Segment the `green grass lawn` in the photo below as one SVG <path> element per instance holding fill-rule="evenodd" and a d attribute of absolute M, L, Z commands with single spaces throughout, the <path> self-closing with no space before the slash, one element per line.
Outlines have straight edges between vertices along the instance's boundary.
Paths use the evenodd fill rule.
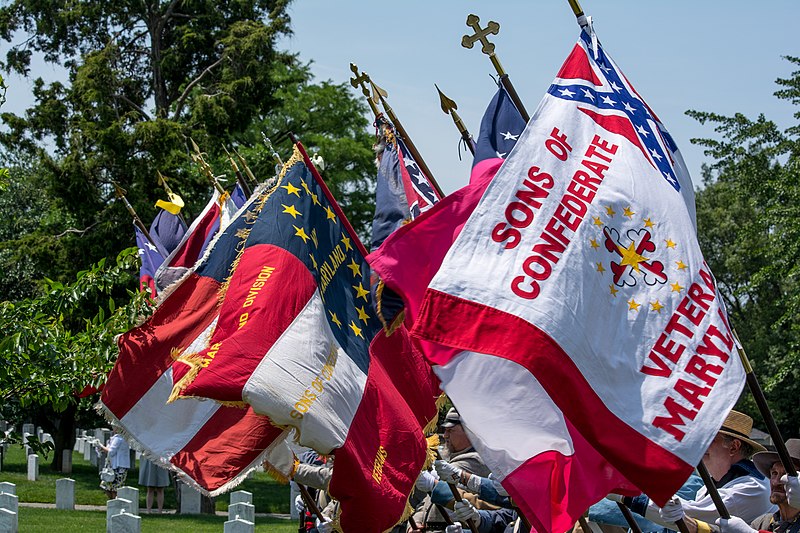
<path fill-rule="evenodd" d="M 106 527 L 105 511 L 70 511 L 21 507 L 19 517 L 19 533 L 58 531 L 58 533 L 85 533 L 104 532 Z M 223 525 L 227 518 L 219 516 L 142 515 L 141 519 L 141 533 L 220 533 L 223 529 Z M 297 533 L 297 521 L 255 517 L 255 531 L 261 533 Z"/>
<path fill-rule="evenodd" d="M 55 490 L 56 480 L 65 477 L 75 480 L 75 503 L 79 505 L 106 505 L 106 496 L 99 486 L 99 470 L 77 453 L 73 453 L 73 472 L 69 475 L 51 471 L 49 462 L 40 458 L 39 481 L 33 482 L 27 480 L 27 464 L 24 451 L 19 445 L 11 447 L 6 455 L 0 478 L 0 482 L 10 482 L 16 484 L 16 492 L 20 502 L 55 503 Z M 245 490 L 252 493 L 256 513 L 289 513 L 289 487 L 272 480 L 267 474 L 258 472 L 238 486 L 235 490 Z M 176 509 L 175 491 L 171 485 L 165 489 L 165 509 Z M 138 467 L 128 471 L 127 485 L 138 488 Z M 217 511 L 227 511 L 229 499 L 227 495 L 217 496 L 216 505 Z M 140 508 L 144 508 L 146 490 L 140 486 Z"/>

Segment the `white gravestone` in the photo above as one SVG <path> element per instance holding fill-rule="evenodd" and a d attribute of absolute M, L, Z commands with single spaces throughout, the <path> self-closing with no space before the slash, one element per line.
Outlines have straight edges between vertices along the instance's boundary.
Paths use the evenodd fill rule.
<path fill-rule="evenodd" d="M 237 518 L 243 519 L 247 521 L 254 522 L 255 514 L 255 507 L 249 503 L 240 502 L 228 506 L 228 519 L 233 520 Z"/>
<path fill-rule="evenodd" d="M 75 506 L 75 481 L 68 478 L 61 478 L 56 481 L 56 509 L 74 510 Z"/>
<path fill-rule="evenodd" d="M 23 424 L 22 429 L 23 434 L 25 433 L 32 434 L 35 432 L 35 428 L 34 424 Z"/>
<path fill-rule="evenodd" d="M 107 501 L 107 513 L 106 518 L 107 527 L 106 529 L 107 533 L 111 533 L 111 518 L 124 512 L 131 514 L 132 503 L 128 500 L 120 498 L 115 498 Z"/>
<path fill-rule="evenodd" d="M 139 492 L 138 488 L 129 486 L 123 486 L 118 489 L 117 493 L 117 497 L 131 501 L 132 505 L 131 514 L 139 516 Z"/>
<path fill-rule="evenodd" d="M 18 533 L 18 518 L 17 513 L 4 509 L 0 508 L 0 532 L 7 533 Z"/>
<path fill-rule="evenodd" d="M 113 516 L 110 518 L 108 531 L 111 533 L 140 533 L 141 529 L 141 517 L 124 512 Z"/>
<path fill-rule="evenodd" d="M 230 505 L 237 503 L 245 503 L 252 504 L 252 493 L 242 490 L 241 490 L 230 493 Z"/>
<path fill-rule="evenodd" d="M 226 521 L 224 524 L 224 533 L 254 533 L 255 530 L 253 522 L 248 521 L 240 519 L 236 519 L 234 520 Z"/>
<path fill-rule="evenodd" d="M 37 454 L 32 454 L 28 456 L 27 471 L 27 479 L 30 481 L 37 481 L 39 476 L 39 458 Z"/>
<path fill-rule="evenodd" d="M 72 473 L 72 450 L 68 449 L 64 449 L 62 452 L 62 465 L 61 472 L 65 474 Z"/>
<path fill-rule="evenodd" d="M 14 483 L 8 482 L 1 482 L 0 485 L 0 494 L 4 493 L 11 494 L 16 494 L 16 486 Z"/>
<path fill-rule="evenodd" d="M 200 514 L 201 510 L 201 494 L 196 490 L 188 485 L 181 483 L 180 488 L 181 492 L 180 513 L 188 515 L 195 514 Z"/>
<path fill-rule="evenodd" d="M 85 439 L 84 443 L 83 452 L 82 451 L 84 460 L 89 461 L 90 461 L 92 448 L 94 447 L 92 443 Z"/>
<path fill-rule="evenodd" d="M 0 517 L 0 523 L 6 525 L 6 528 L 0 528 L 0 531 L 9 531 L 15 533 L 18 531 L 18 498 L 15 494 L 2 493 L 0 496 L 0 512 L 2 512 L 2 517 Z"/>

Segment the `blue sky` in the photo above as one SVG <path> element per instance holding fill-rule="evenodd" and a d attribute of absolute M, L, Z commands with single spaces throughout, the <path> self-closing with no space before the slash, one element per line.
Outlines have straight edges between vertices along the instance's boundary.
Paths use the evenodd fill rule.
<path fill-rule="evenodd" d="M 445 192 L 451 192 L 467 182 L 471 160 L 468 153 L 458 157 L 458 134 L 449 117 L 441 112 L 434 82 L 459 105 L 458 110 L 473 135 L 477 135 L 480 118 L 496 88 L 489 76 L 495 71 L 478 46 L 468 50 L 460 45 L 462 35 L 470 31 L 464 23 L 469 12 L 479 16 L 484 27 L 490 19 L 500 23 L 500 34 L 492 37 L 498 56 L 531 114 L 577 39 L 579 28 L 566 0 L 532 1 L 408 0 L 394 5 L 364 1 L 296 0 L 290 7 L 294 35 L 281 41 L 281 46 L 299 54 L 304 61 L 312 60 L 316 79 L 349 82 L 351 61 L 389 92 L 389 101 Z M 773 97 L 776 77 L 789 77 L 792 70 L 784 55 L 800 56 L 796 24 L 800 9 L 798 0 L 769 0 L 758 2 L 705 0 L 657 2 L 628 0 L 582 1 L 584 11 L 593 17 L 595 29 L 605 48 L 669 129 L 683 153 L 696 184 L 700 182 L 700 165 L 706 160 L 701 149 L 690 144 L 689 138 L 714 136 L 711 126 L 702 126 L 684 114 L 688 108 L 727 115 L 739 112 L 754 118 L 761 112 L 784 128 L 792 124 L 794 107 Z M 12 77 L 4 111 L 20 112 L 31 103 L 30 81 Z M 49 80 L 59 78 L 59 69 L 35 61 L 33 72 Z"/>
<path fill-rule="evenodd" d="M 290 9 L 294 34 L 282 44 L 313 64 L 316 77 L 345 83 L 350 77 L 349 62 L 355 63 L 389 93 L 389 102 L 446 193 L 465 185 L 471 164 L 468 154 L 459 162 L 457 146 L 459 136 L 449 117 L 441 112 L 434 82 L 459 105 L 458 110 L 473 135 L 477 135 L 480 118 L 496 88 L 489 76 L 495 70 L 478 46 L 467 50 L 460 45 L 462 35 L 470 31 L 464 22 L 469 12 L 480 16 L 482 26 L 492 19 L 500 24 L 500 34 L 492 37 L 499 59 L 517 89 L 528 111 L 532 113 L 577 39 L 580 30 L 566 0 L 524 1 L 410 0 L 390 6 L 373 2 L 349 1 L 297 0 Z M 713 136 L 713 128 L 701 125 L 684 114 L 687 108 L 729 115 L 739 112 L 754 118 L 761 112 L 784 128 L 792 124 L 793 106 L 774 97 L 776 77 L 789 78 L 792 68 L 783 55 L 800 56 L 796 25 L 800 4 L 796 1 L 769 0 L 764 2 L 674 0 L 667 2 L 608 0 L 581 3 L 586 14 L 593 17 L 595 29 L 606 50 L 669 129 L 681 149 L 696 184 L 700 184 L 700 166 L 706 159 L 701 149 L 690 144 L 689 138 Z"/>

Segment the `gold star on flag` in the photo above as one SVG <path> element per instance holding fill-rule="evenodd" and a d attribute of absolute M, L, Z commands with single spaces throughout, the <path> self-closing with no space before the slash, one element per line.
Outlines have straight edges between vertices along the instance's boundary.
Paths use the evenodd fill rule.
<path fill-rule="evenodd" d="M 306 233 L 304 229 L 305 228 L 298 228 L 298 227 L 293 225 L 293 226 L 296 231 L 295 235 L 301 238 L 302 238 L 304 243 L 307 243 L 310 238 Z"/>
<path fill-rule="evenodd" d="M 667 248 L 673 249 L 676 247 L 676 243 L 670 239 L 666 239 L 665 242 Z"/>
<path fill-rule="evenodd" d="M 616 213 L 611 205 L 610 205 L 606 207 L 606 211 L 609 217 L 613 217 Z"/>
<path fill-rule="evenodd" d="M 641 305 L 642 304 L 637 303 L 633 298 L 627 302 L 629 306 L 629 310 L 633 310 L 638 311 L 638 310 Z"/>
<path fill-rule="evenodd" d="M 360 266 L 353 258 L 351 258 L 351 262 L 346 266 L 351 269 L 352 272 L 354 277 L 358 277 L 361 273 Z"/>
<path fill-rule="evenodd" d="M 619 291 L 619 290 L 615 288 L 613 284 L 611 284 L 610 286 L 609 284 L 610 294 L 615 297 L 617 297 L 616 296 Z"/>
<path fill-rule="evenodd" d="M 644 220 L 644 222 L 646 227 L 648 228 L 652 228 L 656 225 L 655 224 L 649 217 Z"/>
<path fill-rule="evenodd" d="M 346 250 L 353 250 L 351 243 L 351 239 L 346 236 L 343 236 L 341 240 L 341 241 L 344 245 Z"/>
<path fill-rule="evenodd" d="M 258 217 L 258 213 L 249 210 L 244 213 L 244 216 L 245 220 L 249 223 L 253 223 Z"/>
<path fill-rule="evenodd" d="M 671 291 L 674 292 L 680 292 L 685 288 L 682 286 L 677 282 L 673 284 L 671 284 Z"/>
<path fill-rule="evenodd" d="M 633 218 L 631 217 L 636 214 L 635 213 L 629 206 L 627 207 L 625 207 L 623 211 L 623 215 L 629 218 Z"/>
<path fill-rule="evenodd" d="M 597 250 L 599 247 L 600 246 L 596 239 L 590 239 L 590 244 L 593 249 Z"/>
<path fill-rule="evenodd" d="M 364 284 L 360 283 L 356 286 L 352 286 L 356 291 L 357 292 L 356 297 L 359 298 L 363 298 L 366 302 L 367 300 L 367 296 L 369 293 L 369 291 L 363 288 L 363 285 Z"/>
<path fill-rule="evenodd" d="M 651 306 L 652 310 L 657 312 L 660 313 L 660 312 L 664 307 L 657 299 L 655 302 L 651 302 Z"/>
<path fill-rule="evenodd" d="M 311 195 L 311 192 L 307 184 L 304 180 L 301 180 L 301 185 L 304 190 L 305 190 L 306 194 Z"/>
<path fill-rule="evenodd" d="M 678 270 L 683 270 L 688 268 L 688 266 L 680 260 L 679 259 L 676 263 Z"/>
<path fill-rule="evenodd" d="M 287 194 L 293 194 L 297 196 L 299 199 L 299 193 L 300 189 L 296 187 L 292 184 L 290 182 L 286 184 L 288 185 L 281 186 L 281 188 L 285 188 L 287 190 Z"/>
<path fill-rule="evenodd" d="M 363 305 L 362 307 L 361 307 L 356 308 L 356 309 L 358 313 L 358 318 L 362 320 L 365 323 L 367 323 L 369 316 L 365 310 Z"/>
<path fill-rule="evenodd" d="M 334 312 L 329 310 L 329 312 L 331 316 L 331 321 L 335 324 L 340 328 L 342 327 L 342 323 Z"/>
<path fill-rule="evenodd" d="M 249 235 L 251 230 L 248 228 L 241 228 L 236 231 L 235 236 L 240 239 L 247 239 Z"/>
<path fill-rule="evenodd" d="M 296 209 L 294 205 L 286 206 L 288 205 L 282 204 L 281 204 L 284 209 L 283 208 L 283 213 L 289 214 L 293 216 L 294 219 L 296 219 L 298 215 L 302 214 Z"/>
<path fill-rule="evenodd" d="M 315 193 L 311 193 L 310 195 L 312 199 L 312 202 L 316 205 L 320 205 L 320 203 L 316 194 Z"/>
<path fill-rule="evenodd" d="M 599 216 L 595 216 L 597 217 L 593 217 L 593 224 L 597 225 L 598 226 L 602 226 L 603 224 Z"/>
<path fill-rule="evenodd" d="M 313 254 L 311 253 L 310 252 L 309 256 L 312 262 L 313 266 L 315 270 L 318 269 L 318 265 L 316 260 Z"/>
<path fill-rule="evenodd" d="M 597 267 L 596 268 L 597 272 L 598 272 L 602 273 L 605 272 L 605 268 L 603 266 L 601 262 L 596 263 Z"/>
<path fill-rule="evenodd" d="M 328 206 L 326 206 L 325 209 L 327 217 L 327 219 L 335 221 L 336 216 L 333 210 Z"/>
<path fill-rule="evenodd" d="M 359 337 L 363 338 L 363 336 L 361 332 L 363 330 L 356 325 L 354 321 L 352 321 L 349 325 L 355 335 Z"/>

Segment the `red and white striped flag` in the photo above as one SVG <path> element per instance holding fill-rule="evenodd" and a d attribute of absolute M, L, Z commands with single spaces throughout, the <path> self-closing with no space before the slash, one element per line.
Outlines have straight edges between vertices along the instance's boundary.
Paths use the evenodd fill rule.
<path fill-rule="evenodd" d="M 261 463 L 284 439 L 286 432 L 273 426 L 268 418 L 254 414 L 252 408 L 223 406 L 215 402 L 182 402 L 167 404 L 172 388 L 172 368 L 175 358 L 187 350 L 197 350 L 207 344 L 218 318 L 222 289 L 247 235 L 248 223 L 262 206 L 257 194 L 212 244 L 208 254 L 178 283 L 171 287 L 152 315 L 144 323 L 120 336 L 118 343 L 120 354 L 103 390 L 100 403 L 103 414 L 122 430 L 131 443 L 153 461 L 178 473 L 184 481 L 202 492 L 213 496 L 225 492 L 243 480 L 247 473 Z"/>

